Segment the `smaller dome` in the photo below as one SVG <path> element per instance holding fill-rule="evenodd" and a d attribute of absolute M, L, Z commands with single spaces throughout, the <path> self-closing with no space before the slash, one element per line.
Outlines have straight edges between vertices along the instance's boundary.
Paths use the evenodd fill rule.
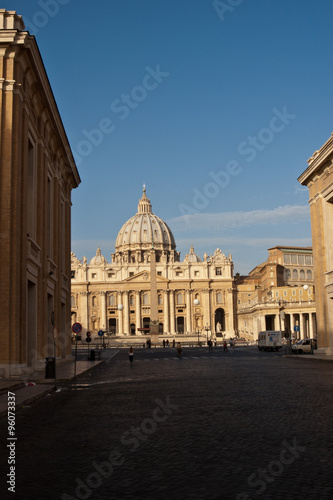
<path fill-rule="evenodd" d="M 91 265 L 96 265 L 94 266 L 102 265 L 107 263 L 106 259 L 104 257 L 101 252 L 101 248 L 100 250 L 99 246 L 96 252 L 96 256 L 91 259 L 90 264 Z"/>
<path fill-rule="evenodd" d="M 195 253 L 193 245 L 191 245 L 190 252 L 190 253 L 185 255 L 185 257 L 184 262 L 197 263 L 198 263 L 202 262 L 198 255 Z"/>

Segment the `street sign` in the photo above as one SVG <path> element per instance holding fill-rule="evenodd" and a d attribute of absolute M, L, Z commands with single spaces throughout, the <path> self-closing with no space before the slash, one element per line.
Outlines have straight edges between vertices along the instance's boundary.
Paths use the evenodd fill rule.
<path fill-rule="evenodd" d="M 87 343 L 91 342 L 92 338 L 91 340 L 91 337 L 86 337 L 86 342 L 89 342 Z"/>
<path fill-rule="evenodd" d="M 294 326 L 294 331 L 297 332 L 300 330 L 300 327 L 297 325 Z"/>
<path fill-rule="evenodd" d="M 72 326 L 72 331 L 77 334 L 80 333 L 81 333 L 82 329 L 82 325 L 79 323 L 74 323 Z"/>
<path fill-rule="evenodd" d="M 98 334 L 101 338 L 104 334 L 104 331 L 100 330 L 99 332 L 98 330 Z"/>

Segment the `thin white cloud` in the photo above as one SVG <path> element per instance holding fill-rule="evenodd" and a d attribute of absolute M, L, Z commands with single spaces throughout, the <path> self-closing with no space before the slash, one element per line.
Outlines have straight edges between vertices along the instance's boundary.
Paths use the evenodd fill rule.
<path fill-rule="evenodd" d="M 298 223 L 302 221 L 310 220 L 310 213 L 308 205 L 286 205 L 271 210 L 267 209 L 255 210 L 246 212 L 242 211 L 232 212 L 225 212 L 210 214 L 191 214 L 174 218 L 167 221 L 173 231 L 215 231 L 221 231 L 225 229 L 247 227 L 261 225 L 270 225 Z"/>

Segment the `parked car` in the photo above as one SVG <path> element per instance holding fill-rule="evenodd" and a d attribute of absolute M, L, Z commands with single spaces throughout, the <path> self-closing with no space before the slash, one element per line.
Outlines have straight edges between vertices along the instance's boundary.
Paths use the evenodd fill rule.
<path fill-rule="evenodd" d="M 315 339 L 303 339 L 292 345 L 292 353 L 296 354 L 309 353 L 313 352 L 313 350 L 317 349 L 317 340 Z"/>

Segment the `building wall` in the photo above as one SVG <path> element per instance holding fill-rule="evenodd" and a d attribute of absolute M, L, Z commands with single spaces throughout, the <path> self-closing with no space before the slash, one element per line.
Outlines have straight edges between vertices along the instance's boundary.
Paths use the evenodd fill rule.
<path fill-rule="evenodd" d="M 325 144 L 317 151 L 313 155 L 308 161 L 308 167 L 298 179 L 301 184 L 306 185 L 309 189 L 309 197 L 313 246 L 315 282 L 317 313 L 318 341 L 318 347 L 328 353 L 333 353 L 333 169 L 332 165 L 333 155 L 333 136 L 331 136 Z"/>
<path fill-rule="evenodd" d="M 165 262 L 156 264 L 157 280 L 157 294 L 160 298 L 158 305 L 158 319 L 163 333 L 174 334 L 178 331 L 193 332 L 198 329 L 204 333 L 208 331 L 219 336 L 223 334 L 227 337 L 233 337 L 235 333 L 233 267 L 231 256 L 227 257 L 217 250 L 214 255 L 206 258 L 205 262 Z M 151 286 L 149 262 L 127 264 L 107 262 L 98 250 L 92 264 L 87 264 L 86 259 L 80 261 L 72 253 L 72 322 L 78 321 L 82 324 L 84 333 L 88 330 L 96 333 L 99 329 L 110 330 L 109 320 L 113 320 L 113 333 L 128 335 L 132 333 L 130 325 L 135 325 L 135 334 L 140 335 L 138 328 L 144 328 L 144 318 L 151 318 Z M 221 332 L 217 327 L 216 312 L 220 308 L 225 313 L 221 326 Z M 123 305 L 123 309 L 119 312 L 117 305 Z M 194 304 L 195 299 L 199 300 L 199 305 Z"/>
<path fill-rule="evenodd" d="M 269 254 L 266 262 L 258 266 L 246 276 L 236 275 L 237 303 L 237 331 L 239 336 L 252 340 L 257 340 L 260 331 L 269 330 L 282 330 L 288 338 L 291 334 L 295 339 L 316 337 L 316 313 L 314 287 L 314 279 L 312 252 L 312 248 L 294 247 L 282 247 L 278 246 L 268 250 Z M 295 332 L 295 326 L 300 329 Z"/>
<path fill-rule="evenodd" d="M 0 9 L 0 136 L 1 146 L 0 169 L 0 255 L 1 263 L 0 274 L 2 305 L 0 312 L 0 329 L 2 333 L 2 348 L 0 352 L 0 375 L 8 377 L 30 373 L 45 364 L 45 356 L 51 354 L 63 358 L 70 353 L 70 224 L 71 190 L 79 184 L 80 180 L 35 40 L 24 28 L 23 20 L 15 12 Z M 58 336 L 55 344 L 53 336 L 55 326 Z"/>

